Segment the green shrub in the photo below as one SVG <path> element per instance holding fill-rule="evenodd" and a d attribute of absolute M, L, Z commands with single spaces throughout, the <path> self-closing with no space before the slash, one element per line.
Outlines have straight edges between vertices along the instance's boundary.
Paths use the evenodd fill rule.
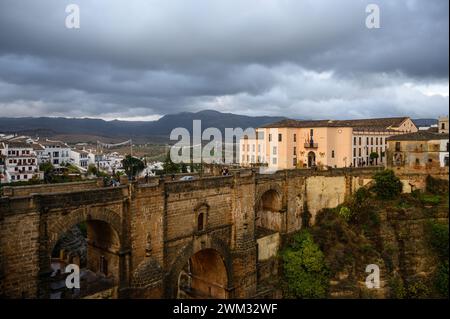
<path fill-rule="evenodd" d="M 390 278 L 389 282 L 390 292 L 390 297 L 394 299 L 402 299 L 406 297 L 406 290 L 404 286 L 403 281 L 400 276 L 395 276 L 391 278 Z"/>
<path fill-rule="evenodd" d="M 420 280 L 415 280 L 415 281 L 408 284 L 406 291 L 407 298 L 412 299 L 420 299 L 429 298 L 431 294 L 431 292 L 429 286 L 424 282 Z"/>
<path fill-rule="evenodd" d="M 446 224 L 442 224 L 434 221 L 430 221 L 427 226 L 428 228 L 428 239 L 429 243 L 432 248 L 440 258 L 444 260 L 448 260 L 449 256 L 449 226 Z"/>
<path fill-rule="evenodd" d="M 360 205 L 364 203 L 364 201 L 365 201 L 370 198 L 371 195 L 370 190 L 364 187 L 361 187 L 355 192 L 354 199 L 357 202 L 355 203 Z"/>
<path fill-rule="evenodd" d="M 435 276 L 434 282 L 434 286 L 440 296 L 440 297 L 447 298 L 449 297 L 449 281 L 448 283 L 449 275 L 449 264 L 448 260 L 444 260 L 446 261 L 441 262 L 437 269 Z"/>
<path fill-rule="evenodd" d="M 449 189 L 448 182 L 447 180 L 438 179 L 434 178 L 429 175 L 428 175 L 426 179 L 426 188 L 427 192 L 434 194 L 444 194 L 448 193 Z"/>
<path fill-rule="evenodd" d="M 441 201 L 441 196 L 437 195 L 429 194 L 421 194 L 420 197 L 421 202 L 425 205 L 438 205 Z"/>
<path fill-rule="evenodd" d="M 340 208 L 338 214 L 340 217 L 347 221 L 349 221 L 352 216 L 352 212 L 349 207 L 343 206 L 341 207 Z"/>
<path fill-rule="evenodd" d="M 287 289 L 286 296 L 296 298 L 325 298 L 327 295 L 329 280 L 329 273 L 325 263 L 324 255 L 317 244 L 315 244 L 311 235 L 308 231 L 302 231 L 295 236 L 292 244 L 281 253 L 283 264 L 285 280 L 287 284 Z"/>
<path fill-rule="evenodd" d="M 397 197 L 402 191 L 402 184 L 400 180 L 394 173 L 392 170 L 383 170 L 385 171 L 377 172 L 374 176 L 375 184 L 373 187 L 373 189 L 379 198 L 384 199 L 392 199 Z"/>

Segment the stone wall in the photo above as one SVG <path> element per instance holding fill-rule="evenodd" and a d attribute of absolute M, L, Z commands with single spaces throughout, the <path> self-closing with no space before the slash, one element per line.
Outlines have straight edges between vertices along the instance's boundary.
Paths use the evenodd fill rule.
<path fill-rule="evenodd" d="M 51 250 L 60 236 L 72 226 L 80 222 L 101 221 L 110 225 L 118 237 L 116 246 L 107 245 L 95 251 L 97 261 L 102 253 L 114 260 L 111 270 L 117 274 L 120 297 L 170 298 L 176 296 L 179 273 L 193 255 L 202 250 L 213 249 L 223 258 L 227 272 L 227 282 L 226 293 L 228 297 L 251 298 L 258 294 L 258 278 L 269 278 L 276 270 L 276 265 L 269 261 L 273 258 L 258 262 L 257 227 L 256 219 L 262 199 L 267 192 L 276 192 L 277 204 L 274 212 L 276 223 L 276 231 L 282 235 L 298 231 L 302 226 L 302 217 L 305 210 L 309 211 L 314 223 L 316 213 L 323 208 L 334 207 L 359 188 L 371 182 L 371 177 L 377 169 L 334 169 L 327 171 L 299 170 L 282 171 L 269 175 L 259 175 L 249 170 L 233 172 L 233 176 L 208 177 L 189 181 L 167 181 L 163 179 L 151 179 L 146 183 L 135 183 L 118 187 L 101 188 L 95 183 L 75 183 L 14 189 L 0 199 L 0 295 L 16 298 L 24 297 L 45 297 L 45 278 L 48 274 Z M 401 175 L 402 180 L 417 185 L 424 182 L 426 176 L 416 175 Z M 272 257 L 275 250 L 260 242 L 260 256 Z M 203 222 L 199 225 L 201 215 Z"/>

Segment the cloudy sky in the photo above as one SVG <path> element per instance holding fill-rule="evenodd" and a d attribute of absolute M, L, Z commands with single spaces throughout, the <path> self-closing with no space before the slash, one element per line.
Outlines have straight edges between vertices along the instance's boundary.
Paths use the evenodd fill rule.
<path fill-rule="evenodd" d="M 393 1 L 369 0 L 324 1 L 312 0 L 90 0 L 0 0 L 0 116 L 53 116 L 131 119 L 156 119 L 164 114 L 207 109 L 250 115 L 280 115 L 298 118 L 354 118 L 408 115 L 414 117 L 435 117 L 448 113 L 449 93 L 449 0 L 403 0 Z M 369 2 L 379 4 L 381 16 L 381 29 L 366 29 L 366 6 Z M 78 4 L 80 9 L 80 29 L 65 28 L 66 6 L 71 3 Z"/>

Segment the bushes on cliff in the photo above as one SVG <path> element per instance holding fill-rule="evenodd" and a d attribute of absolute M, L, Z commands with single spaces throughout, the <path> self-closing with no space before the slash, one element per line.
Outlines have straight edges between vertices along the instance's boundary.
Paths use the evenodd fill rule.
<path fill-rule="evenodd" d="M 449 185 L 447 180 L 444 180 L 431 177 L 433 176 L 428 175 L 426 179 L 426 191 L 432 194 L 448 194 L 449 190 Z"/>
<path fill-rule="evenodd" d="M 375 183 L 373 187 L 374 191 L 380 199 L 393 199 L 397 197 L 402 191 L 402 184 L 400 180 L 394 173 L 392 170 L 383 170 L 385 171 L 378 172 L 374 175 L 374 179 Z"/>
<path fill-rule="evenodd" d="M 287 297 L 296 298 L 325 298 L 327 295 L 329 281 L 328 270 L 326 266 L 324 256 L 318 245 L 314 243 L 313 236 L 307 231 L 303 231 L 295 235 L 292 243 L 281 254 L 283 262 L 284 276 L 287 288 L 285 294 Z"/>
<path fill-rule="evenodd" d="M 439 259 L 439 265 L 438 265 L 434 275 L 434 288 L 437 293 L 440 297 L 448 298 L 449 294 L 449 287 L 448 283 L 449 277 L 449 227 L 447 224 L 442 224 L 434 221 L 430 221 L 427 226 L 428 242 L 433 251 L 435 252 Z"/>

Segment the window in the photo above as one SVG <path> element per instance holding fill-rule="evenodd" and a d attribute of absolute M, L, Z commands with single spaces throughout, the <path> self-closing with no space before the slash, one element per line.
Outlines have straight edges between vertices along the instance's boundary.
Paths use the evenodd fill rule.
<path fill-rule="evenodd" d="M 258 153 L 262 152 L 261 151 L 261 144 L 258 144 Z"/>
<path fill-rule="evenodd" d="M 366 137 L 366 145 L 370 144 L 369 143 L 369 137 Z"/>
<path fill-rule="evenodd" d="M 415 163 L 416 165 L 420 165 L 420 161 L 419 158 L 416 158 Z"/>
<path fill-rule="evenodd" d="M 296 142 L 296 134 L 293 134 L 293 141 Z"/>
<path fill-rule="evenodd" d="M 296 148 L 294 145 L 293 151 L 293 155 L 297 155 Z"/>
<path fill-rule="evenodd" d="M 105 256 L 102 255 L 100 258 L 100 272 L 106 275 L 108 274 L 107 260 L 106 260 Z"/>
<path fill-rule="evenodd" d="M 272 140 L 272 134 L 269 134 L 269 142 L 273 141 Z"/>
<path fill-rule="evenodd" d="M 373 145 L 373 137 L 371 137 L 371 145 Z"/>
<path fill-rule="evenodd" d="M 281 142 L 282 142 L 282 134 L 278 134 L 278 141 Z"/>
<path fill-rule="evenodd" d="M 356 157 L 356 148 L 354 148 L 353 151 L 353 156 Z"/>
<path fill-rule="evenodd" d="M 274 157 L 272 160 L 273 165 L 276 165 L 277 163 L 277 158 Z"/>
<path fill-rule="evenodd" d="M 445 130 L 445 123 L 442 123 L 441 125 L 441 129 L 444 130 Z"/>
<path fill-rule="evenodd" d="M 297 158 L 293 158 L 293 166 L 296 167 L 297 165 Z"/>
<path fill-rule="evenodd" d="M 359 148 L 359 150 L 358 155 L 361 156 L 361 148 Z"/>
<path fill-rule="evenodd" d="M 332 152 L 331 157 L 334 158 L 335 158 L 335 152 L 333 149 Z"/>
<path fill-rule="evenodd" d="M 312 138 L 314 134 L 314 130 L 312 129 L 310 129 L 310 134 L 311 138 Z"/>
<path fill-rule="evenodd" d="M 401 149 L 401 143 L 400 142 L 396 142 L 395 145 L 395 151 L 400 151 Z"/>
<path fill-rule="evenodd" d="M 376 139 L 376 143 L 374 144 L 378 145 L 378 136 Z"/>
<path fill-rule="evenodd" d="M 197 231 L 203 231 L 204 229 L 204 213 L 202 212 L 198 214 L 197 219 Z"/>
<path fill-rule="evenodd" d="M 357 143 L 357 139 L 358 138 L 354 137 L 354 145 L 358 144 Z"/>
<path fill-rule="evenodd" d="M 275 145 L 273 148 L 273 155 L 277 155 L 277 148 Z"/>
<path fill-rule="evenodd" d="M 254 163 L 255 163 L 255 157 L 253 154 L 251 157 L 251 162 Z"/>
<path fill-rule="evenodd" d="M 360 146 L 362 142 L 362 138 L 360 137 L 359 137 L 359 144 Z"/>
<path fill-rule="evenodd" d="M 24 178 L 24 179 L 28 179 L 28 177 L 25 173 Z"/>
<path fill-rule="evenodd" d="M 255 152 L 255 144 L 252 144 L 252 152 Z"/>

